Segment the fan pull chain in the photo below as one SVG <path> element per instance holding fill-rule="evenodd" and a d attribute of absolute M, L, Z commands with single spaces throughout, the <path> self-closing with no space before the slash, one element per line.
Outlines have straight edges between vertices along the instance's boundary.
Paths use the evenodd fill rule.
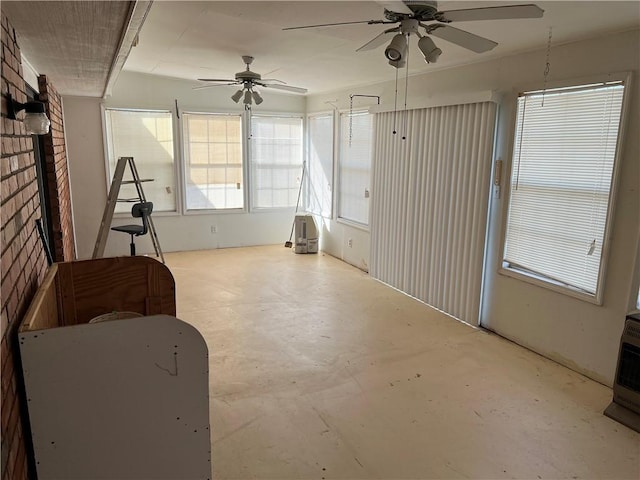
<path fill-rule="evenodd" d="M 544 102 L 547 85 L 548 77 L 550 70 L 550 53 L 551 47 L 552 31 L 552 27 L 549 27 L 549 31 L 547 48 L 546 57 L 546 61 L 544 73 L 544 80 L 542 96 L 542 101 L 541 106 L 544 107 Z"/>
<path fill-rule="evenodd" d="M 407 55 L 406 63 L 405 78 L 404 112 L 403 121 L 403 132 L 402 140 L 406 140 L 406 130 L 408 121 L 407 117 L 408 117 L 407 103 L 408 91 L 408 81 L 409 59 L 409 55 Z M 407 47 L 405 51 L 409 53 L 409 35 L 407 35 Z"/>
<path fill-rule="evenodd" d="M 396 128 L 397 110 L 398 88 L 398 68 L 395 68 L 395 86 L 394 107 L 393 126 L 393 130 L 392 134 L 395 135 L 397 134 Z"/>

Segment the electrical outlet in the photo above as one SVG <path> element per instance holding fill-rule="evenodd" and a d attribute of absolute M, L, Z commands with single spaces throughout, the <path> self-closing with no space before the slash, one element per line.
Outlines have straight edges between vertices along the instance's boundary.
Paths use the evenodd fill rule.
<path fill-rule="evenodd" d="M 218 233 L 217 226 L 218 225 L 211 225 L 210 229 L 212 234 L 214 234 Z"/>
<path fill-rule="evenodd" d="M 353 240 L 350 238 L 349 237 L 347 244 L 349 248 L 353 247 Z"/>

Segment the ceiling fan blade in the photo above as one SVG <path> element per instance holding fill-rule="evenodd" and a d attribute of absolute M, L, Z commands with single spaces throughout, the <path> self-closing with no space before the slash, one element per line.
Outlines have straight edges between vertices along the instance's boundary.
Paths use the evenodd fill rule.
<path fill-rule="evenodd" d="M 371 24 L 392 23 L 396 23 L 383 20 L 367 20 L 365 21 L 356 21 L 324 24 L 310 25 L 284 28 L 281 30 L 292 30 L 299 29 L 312 28 L 332 26 L 346 25 L 353 24 Z"/>
<path fill-rule="evenodd" d="M 486 20 L 512 19 L 525 18 L 539 18 L 543 16 L 544 10 L 534 4 L 527 4 L 525 5 L 515 5 L 491 7 L 466 9 L 437 12 L 435 16 L 438 21 L 448 22 Z"/>
<path fill-rule="evenodd" d="M 290 92 L 292 93 L 303 94 L 307 93 L 307 89 L 303 88 L 286 85 L 272 84 L 265 84 L 261 82 L 260 83 L 256 82 L 263 87 Z"/>
<path fill-rule="evenodd" d="M 387 38 L 385 35 L 389 33 L 394 32 L 400 31 L 400 26 L 395 28 L 389 29 L 384 31 L 368 42 L 360 47 L 356 50 L 357 52 L 361 51 L 365 51 L 374 49 L 380 46 L 386 42 Z"/>
<path fill-rule="evenodd" d="M 197 80 L 201 81 L 210 82 L 236 82 L 236 80 L 226 79 L 214 79 L 198 78 Z"/>
<path fill-rule="evenodd" d="M 490 50 L 497 46 L 497 42 L 485 38 L 447 25 L 431 25 L 427 32 L 431 35 L 450 42 L 477 53 L 482 53 Z"/>
<path fill-rule="evenodd" d="M 239 83 L 235 82 L 233 83 L 214 83 L 203 85 L 198 86 L 191 88 L 194 90 L 206 89 L 214 87 L 226 86 L 235 85 L 239 85 Z"/>
<path fill-rule="evenodd" d="M 379 1 L 375 2 L 382 6 L 389 11 L 397 13 L 412 15 L 413 11 L 401 0 L 390 0 L 388 1 Z"/>
<path fill-rule="evenodd" d="M 266 82 L 272 82 L 281 84 L 285 84 L 287 83 L 283 81 L 278 79 L 273 79 L 270 78 L 266 79 L 261 79 L 261 82 L 265 83 Z"/>

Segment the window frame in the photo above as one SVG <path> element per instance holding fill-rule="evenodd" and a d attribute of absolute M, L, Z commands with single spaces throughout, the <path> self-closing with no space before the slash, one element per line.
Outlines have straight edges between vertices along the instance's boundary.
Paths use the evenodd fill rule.
<path fill-rule="evenodd" d="M 375 144 L 373 137 L 375 130 L 375 114 L 371 112 L 368 108 L 360 108 L 351 110 L 347 109 L 338 111 L 334 123 L 335 136 L 334 137 L 334 183 L 333 187 L 335 192 L 333 197 L 334 201 L 333 215 L 336 222 L 370 233 L 371 213 L 371 209 L 368 207 L 368 216 L 366 224 L 344 217 L 340 215 L 341 190 L 342 138 L 342 116 L 346 114 L 357 114 L 364 113 L 371 116 L 371 154 L 369 170 L 369 200 L 371 197 L 371 185 L 375 153 L 374 148 Z"/>
<path fill-rule="evenodd" d="M 180 153 L 180 143 L 182 139 L 179 122 L 176 119 L 175 111 L 165 108 L 126 107 L 106 105 L 104 102 L 100 104 L 103 141 L 103 155 L 105 172 L 106 194 L 105 200 L 108 197 L 112 182 L 109 160 L 109 138 L 107 124 L 107 110 L 117 111 L 138 112 L 167 113 L 170 114 L 172 122 L 173 164 L 173 170 L 175 182 L 175 209 L 171 211 L 153 211 L 154 217 L 173 217 L 183 215 L 182 192 L 182 177 L 180 173 L 180 164 L 182 160 Z M 113 212 L 113 218 L 120 219 L 131 218 L 131 212 Z M 127 170 L 125 170 L 125 179 L 127 174 Z"/>
<path fill-rule="evenodd" d="M 248 213 L 262 213 L 294 211 L 296 205 L 285 207 L 256 207 L 254 204 L 254 197 L 253 184 L 255 180 L 252 173 L 253 154 L 252 147 L 252 138 L 253 134 L 252 127 L 252 119 L 254 115 L 252 111 L 247 111 L 246 118 L 247 129 L 248 135 L 245 135 L 246 145 L 247 195 L 248 193 L 247 209 Z M 307 128 L 306 115 L 302 113 L 290 112 L 260 112 L 254 116 L 261 117 L 288 118 L 295 118 L 300 119 L 302 128 L 301 143 L 301 156 L 302 162 L 300 166 L 300 172 L 302 172 L 302 167 L 305 163 L 306 159 L 306 145 L 305 140 Z M 304 203 L 304 199 L 301 195 L 301 203 Z M 305 182 L 301 179 L 303 187 Z"/>
<path fill-rule="evenodd" d="M 240 112 L 236 111 L 222 109 L 218 109 L 214 112 L 207 110 L 184 109 L 180 111 L 179 122 L 180 150 L 181 154 L 180 159 L 181 186 L 182 193 L 181 198 L 182 210 L 182 214 L 186 216 L 196 215 L 222 215 L 248 213 L 250 183 L 247 158 L 247 151 L 249 142 L 246 134 L 247 130 L 247 111 Z M 241 128 L 242 162 L 243 188 L 243 208 L 205 209 L 189 209 L 187 203 L 187 186 L 186 182 L 187 174 L 187 146 L 188 140 L 185 135 L 185 125 L 184 114 L 199 115 L 226 116 L 239 116 Z"/>
<path fill-rule="evenodd" d="M 584 85 L 601 84 L 612 82 L 621 82 L 624 88 L 618 135 L 611 178 L 611 185 L 603 238 L 603 244 L 597 283 L 596 292 L 592 294 L 542 275 L 508 266 L 505 261 L 506 239 L 509 212 L 511 201 L 511 183 L 513 164 L 512 165 L 517 124 L 517 100 L 521 92 L 539 91 L 543 90 L 543 85 L 537 84 L 531 85 L 518 91 L 513 91 L 512 101 L 513 109 L 510 122 L 508 156 L 505 167 L 504 181 L 505 197 L 501 220 L 501 231 L 497 270 L 499 274 L 531 284 L 596 305 L 603 305 L 606 276 L 610 253 L 612 232 L 618 193 L 620 164 L 622 155 L 622 148 L 625 142 L 627 121 L 629 108 L 631 76 L 631 72 L 617 72 L 604 75 L 585 77 L 549 82 L 545 87 L 550 90 L 555 89 L 577 87 Z"/>
<path fill-rule="evenodd" d="M 307 178 L 305 182 L 305 208 L 312 214 L 327 220 L 333 220 L 337 219 L 337 204 L 336 197 L 337 173 L 338 151 L 337 132 L 339 117 L 335 109 L 330 111 L 324 111 L 309 113 L 306 116 L 304 137 L 305 153 L 305 160 L 307 163 Z M 331 185 L 330 206 L 328 216 L 322 213 L 309 210 L 310 203 L 309 198 L 311 190 L 311 164 L 310 159 L 311 153 L 310 142 L 311 144 L 310 133 L 310 129 L 311 119 L 317 117 L 331 117 Z"/>

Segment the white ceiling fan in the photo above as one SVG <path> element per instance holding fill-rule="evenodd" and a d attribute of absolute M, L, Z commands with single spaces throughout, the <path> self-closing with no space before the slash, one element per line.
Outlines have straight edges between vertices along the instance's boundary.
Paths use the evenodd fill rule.
<path fill-rule="evenodd" d="M 384 7 L 384 20 L 373 20 L 355 21 L 283 28 L 287 30 L 354 24 L 399 24 L 384 31 L 356 50 L 363 51 L 377 48 L 388 40 L 388 34 L 396 33 L 385 50 L 385 55 L 391 65 L 399 69 L 406 64 L 406 54 L 410 35 L 414 34 L 419 37 L 418 46 L 427 63 L 435 63 L 442 52 L 435 44 L 430 36 L 445 40 L 477 53 L 482 53 L 493 49 L 498 43 L 486 38 L 449 26 L 450 22 L 488 20 L 541 18 L 545 12 L 535 4 L 511 5 L 443 11 L 439 11 L 435 1 L 421 0 L 377 1 Z"/>
<path fill-rule="evenodd" d="M 235 74 L 235 79 L 219 79 L 199 78 L 198 80 L 204 82 L 208 82 L 208 84 L 195 88 L 207 88 L 215 86 L 238 85 L 242 87 L 230 97 L 237 103 L 243 98 L 244 106 L 249 107 L 254 102 L 258 105 L 264 101 L 256 89 L 257 86 L 297 94 L 305 94 L 307 89 L 288 85 L 283 81 L 275 79 L 262 79 L 260 74 L 251 71 L 250 66 L 254 59 L 252 56 L 241 56 L 246 65 L 246 69 Z"/>

